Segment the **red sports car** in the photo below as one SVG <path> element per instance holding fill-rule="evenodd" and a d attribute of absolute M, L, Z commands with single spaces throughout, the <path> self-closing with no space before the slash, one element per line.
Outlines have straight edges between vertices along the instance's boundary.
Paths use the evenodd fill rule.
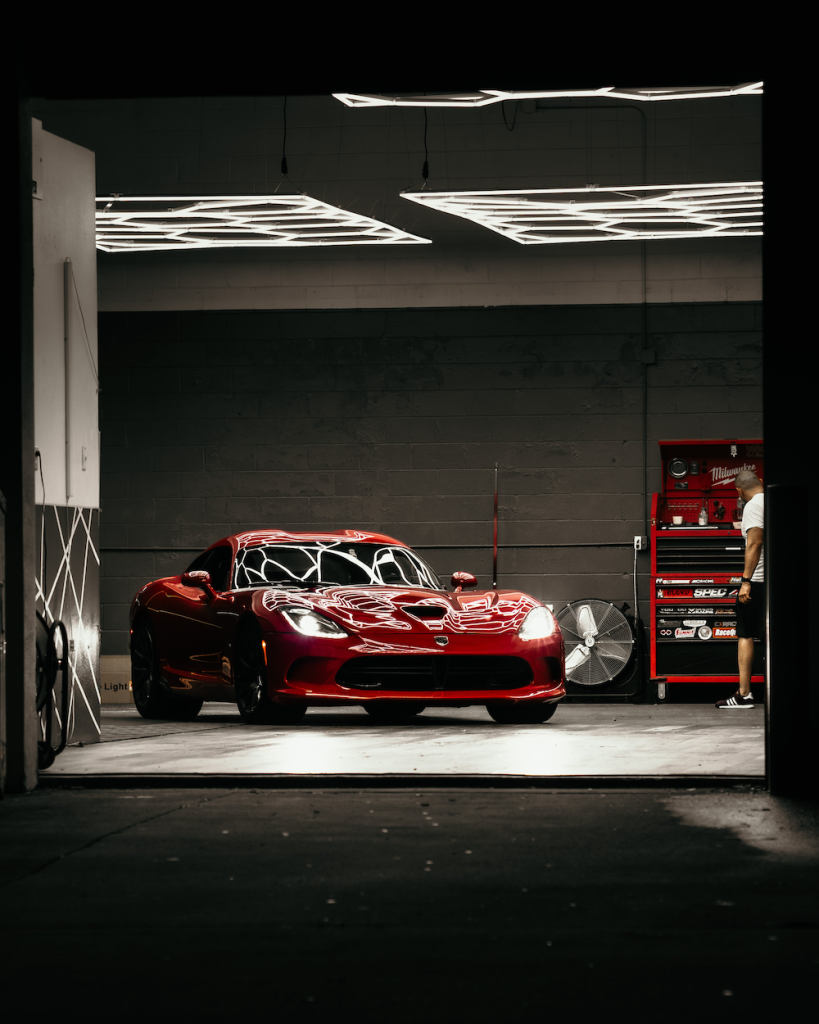
<path fill-rule="evenodd" d="M 352 530 L 322 533 L 290 533 L 274 530 L 242 533 L 220 540 L 199 555 L 184 574 L 151 582 L 138 592 L 131 607 L 132 691 L 138 712 L 146 718 L 192 719 L 206 700 L 236 703 L 243 720 L 252 723 L 296 724 L 309 706 L 360 705 L 377 719 L 402 721 L 430 706 L 460 707 L 483 703 L 494 720 L 503 723 L 542 723 L 551 717 L 565 692 L 563 636 L 550 610 L 523 592 L 504 590 L 462 592 L 478 583 L 469 573 L 454 573 L 449 593 L 430 567 L 409 546 L 384 535 Z"/>

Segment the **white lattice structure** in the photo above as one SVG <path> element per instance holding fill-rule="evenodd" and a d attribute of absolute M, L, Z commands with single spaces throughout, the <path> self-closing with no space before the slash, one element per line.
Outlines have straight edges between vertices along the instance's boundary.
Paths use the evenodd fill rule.
<path fill-rule="evenodd" d="M 550 189 L 401 192 L 403 197 L 420 205 L 471 221 L 523 244 L 538 244 L 617 240 L 670 239 L 713 236 L 730 237 L 762 234 L 763 182 L 743 182 L 675 185 L 652 185 Z"/>
<path fill-rule="evenodd" d="M 431 241 L 380 221 L 344 210 L 302 194 L 245 196 L 113 196 L 96 198 L 96 248 L 109 252 L 245 247 L 285 247 L 376 244 L 423 244 Z"/>
<path fill-rule="evenodd" d="M 100 636 L 99 621 L 99 582 L 91 579 L 92 574 L 98 576 L 100 556 L 92 535 L 92 520 L 96 512 L 98 524 L 99 510 L 84 508 L 47 505 L 42 507 L 40 522 L 39 559 L 35 580 L 35 601 L 48 626 L 58 619 L 66 624 L 71 645 L 68 656 L 70 690 L 67 723 L 60 721 L 58 694 L 54 694 L 54 712 L 58 729 L 67 729 L 68 741 L 72 743 L 80 711 L 86 730 L 91 729 L 99 736 L 100 681 L 98 677 Z M 41 740 L 45 735 L 44 713 L 40 715 Z M 46 544 L 46 535 L 51 534 L 51 545 Z M 58 540 L 59 548 L 55 547 L 54 540 Z"/>
<path fill-rule="evenodd" d="M 370 94 L 336 93 L 333 97 L 350 107 L 371 107 L 394 106 L 423 107 L 481 107 L 509 100 L 582 98 L 623 99 L 642 102 L 725 97 L 744 95 L 763 95 L 763 82 L 759 81 L 735 86 L 709 86 L 669 88 L 619 89 L 613 86 L 584 90 L 534 90 L 526 91 L 480 90 L 475 93 L 419 95 L 395 95 L 389 96 Z"/>

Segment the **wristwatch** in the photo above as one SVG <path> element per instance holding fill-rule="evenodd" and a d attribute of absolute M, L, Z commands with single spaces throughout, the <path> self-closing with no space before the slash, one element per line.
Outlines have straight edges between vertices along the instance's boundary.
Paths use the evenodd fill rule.
<path fill-rule="evenodd" d="M 751 583 L 752 579 L 751 578 L 747 578 L 743 576 L 742 578 L 741 576 L 741 582 L 744 583 Z"/>

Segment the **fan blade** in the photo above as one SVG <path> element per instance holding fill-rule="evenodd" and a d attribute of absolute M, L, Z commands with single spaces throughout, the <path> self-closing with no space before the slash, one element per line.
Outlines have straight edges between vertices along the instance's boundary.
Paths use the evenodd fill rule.
<path fill-rule="evenodd" d="M 573 671 L 589 658 L 590 654 L 589 648 L 582 644 L 576 647 L 565 659 L 565 669 L 567 673 Z"/>
<path fill-rule="evenodd" d="M 578 625 L 581 632 L 585 635 L 590 635 L 595 636 L 598 631 L 594 616 L 590 605 L 582 605 L 578 612 Z"/>
<path fill-rule="evenodd" d="M 632 653 L 631 649 L 623 644 L 608 640 L 598 641 L 595 646 L 597 651 L 601 658 L 606 658 L 611 659 L 616 662 L 625 663 L 630 659 Z"/>

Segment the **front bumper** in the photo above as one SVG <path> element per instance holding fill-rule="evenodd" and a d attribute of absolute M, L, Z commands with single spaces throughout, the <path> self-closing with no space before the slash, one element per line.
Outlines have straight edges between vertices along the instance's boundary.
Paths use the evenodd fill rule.
<path fill-rule="evenodd" d="M 525 642 L 515 635 L 447 634 L 447 646 L 437 647 L 434 635 L 381 634 L 377 639 L 356 637 L 339 640 L 306 637 L 297 633 L 269 632 L 264 635 L 267 657 L 269 694 L 274 701 L 285 704 L 305 703 L 313 706 L 355 704 L 388 699 L 420 701 L 429 706 L 465 706 L 501 700 L 519 702 L 552 702 L 565 696 L 563 644 L 561 635 Z M 401 681 L 393 689 L 390 679 Z"/>

